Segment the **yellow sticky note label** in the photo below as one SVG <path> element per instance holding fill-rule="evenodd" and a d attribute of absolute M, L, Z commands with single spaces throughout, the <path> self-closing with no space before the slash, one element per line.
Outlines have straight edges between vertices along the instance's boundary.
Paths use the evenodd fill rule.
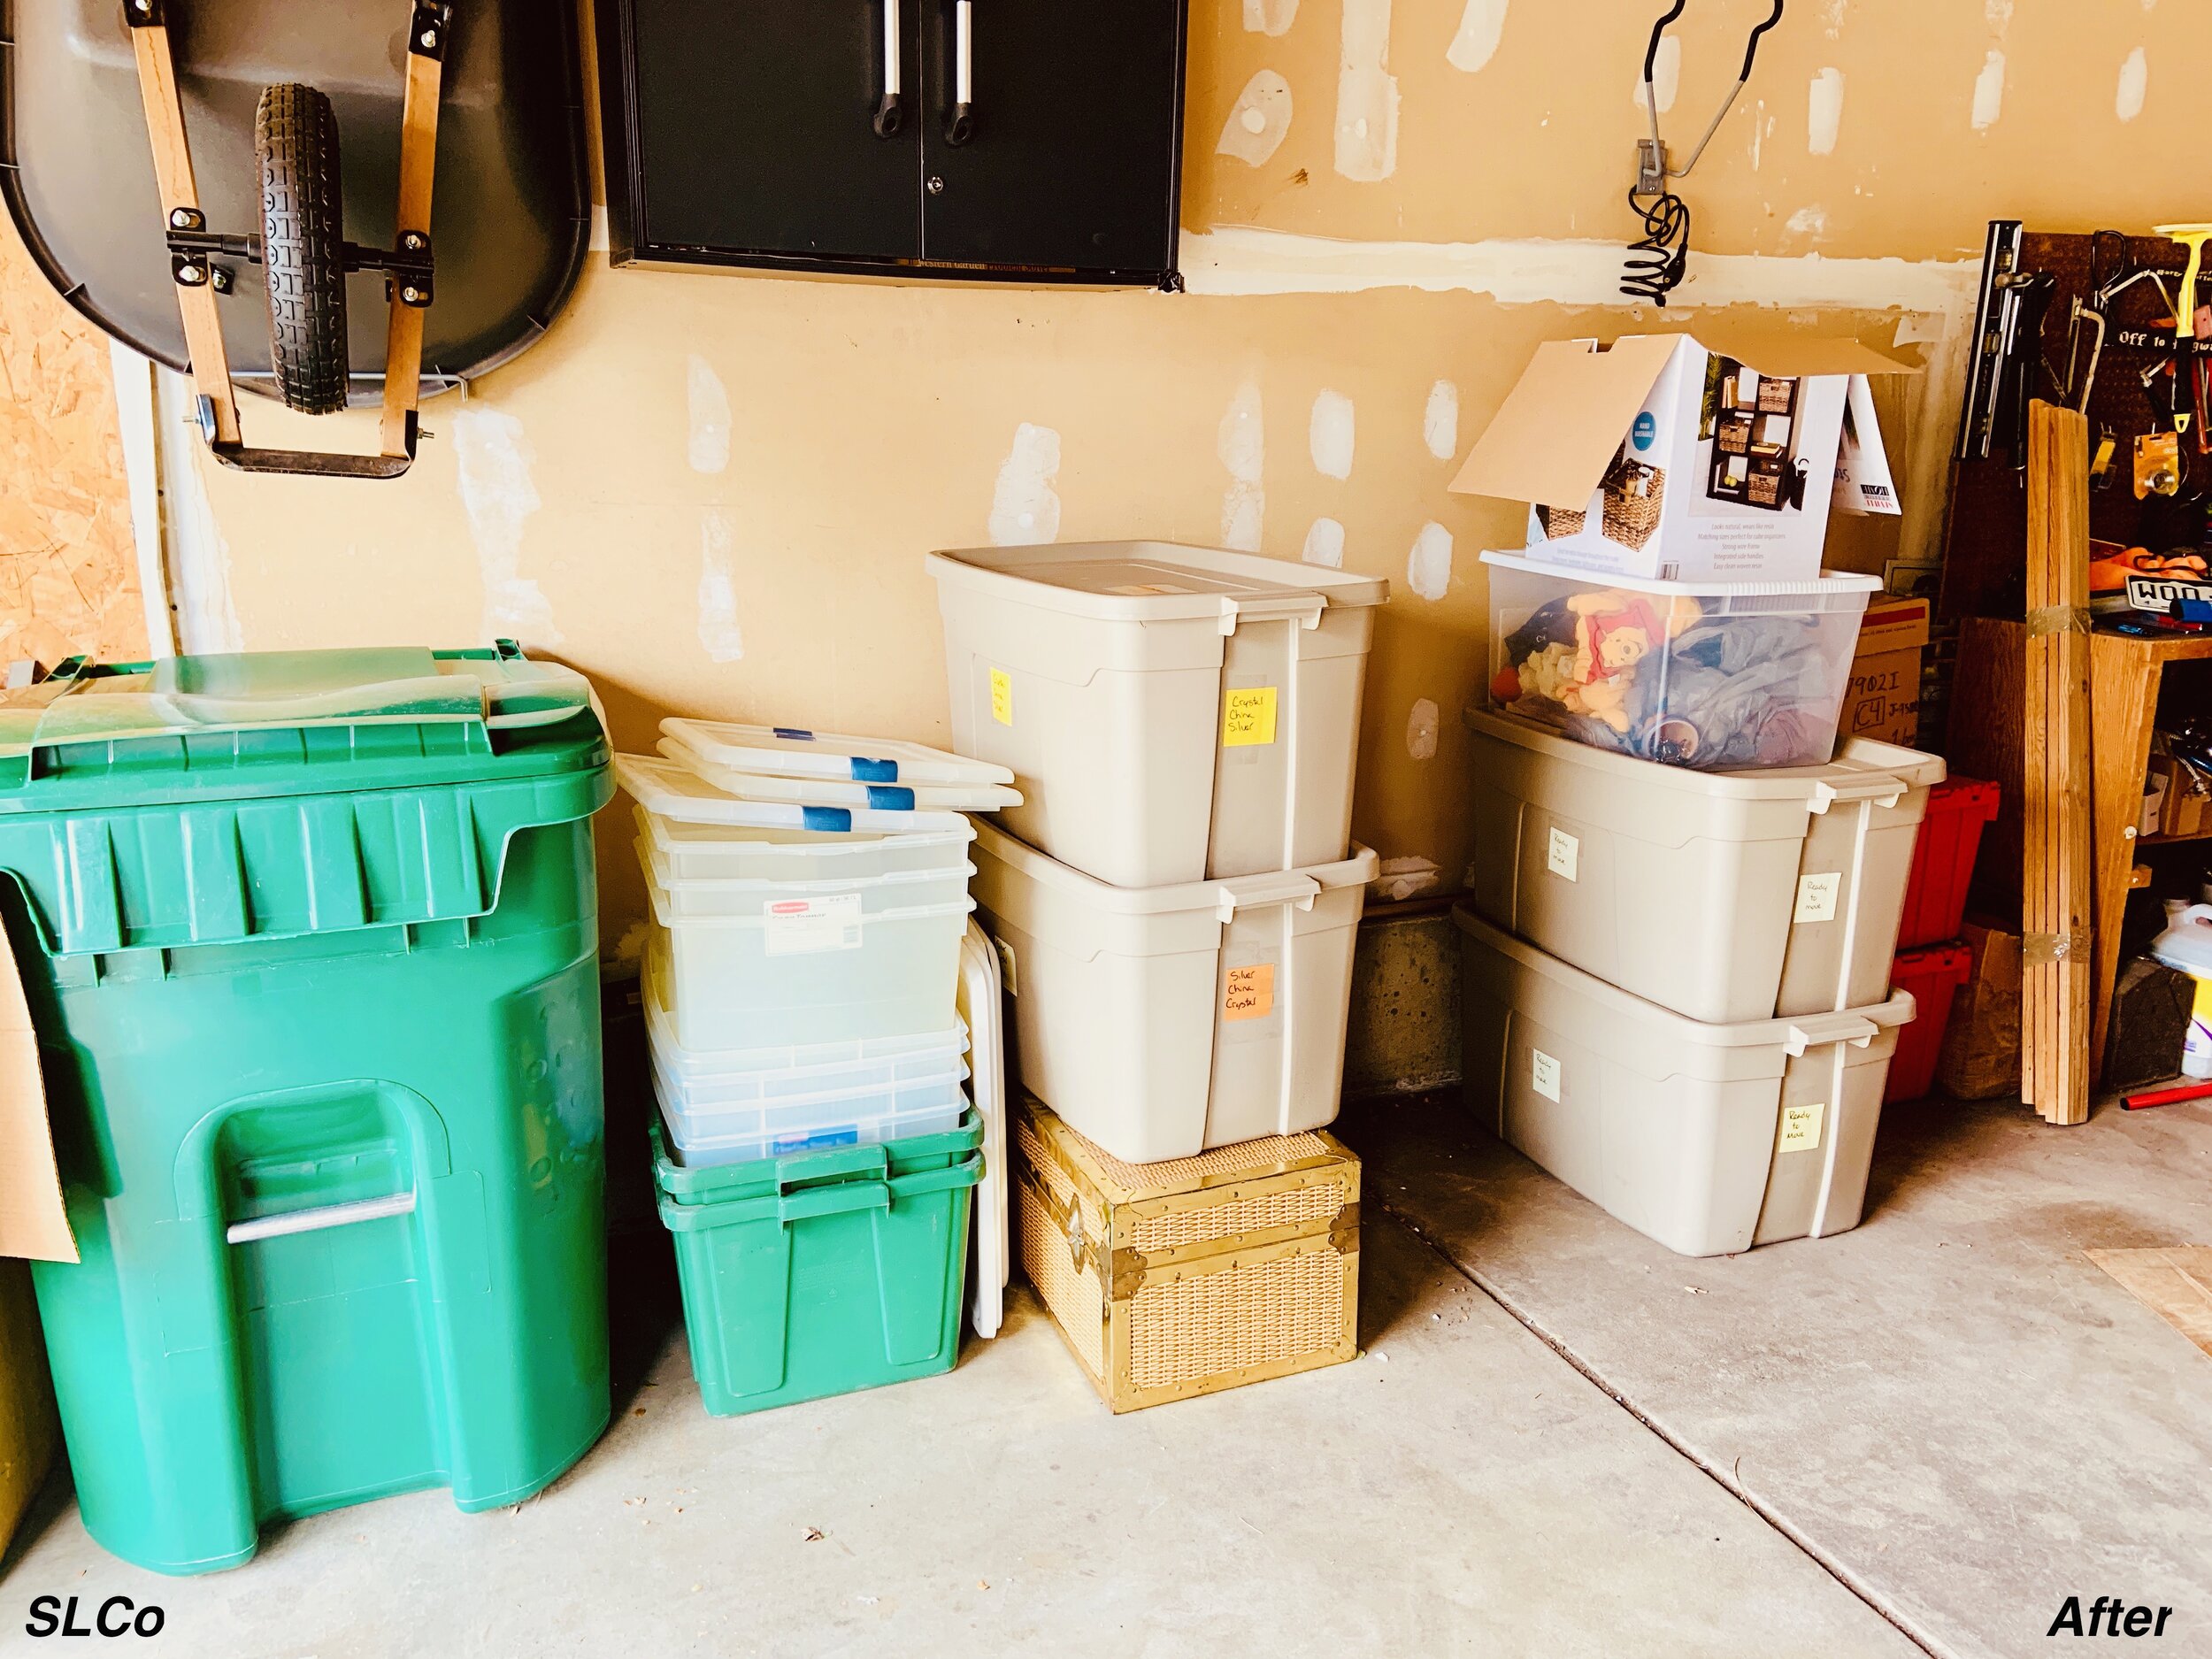
<path fill-rule="evenodd" d="M 1820 1146 L 1824 1105 L 1824 1102 L 1807 1104 L 1786 1104 L 1783 1108 L 1779 1146 L 1782 1151 L 1813 1150 Z"/>
<path fill-rule="evenodd" d="M 1013 701 L 1010 677 L 1006 671 L 994 667 L 989 672 L 991 715 L 996 723 L 1010 726 L 1013 722 Z"/>
<path fill-rule="evenodd" d="M 1275 964 L 1260 964 L 1245 966 L 1232 966 L 1228 972 L 1223 1010 L 1223 1019 L 1231 1022 L 1264 1018 L 1271 1011 L 1274 997 Z"/>
<path fill-rule="evenodd" d="M 1225 703 L 1222 740 L 1225 747 L 1271 745 L 1276 741 L 1278 690 L 1274 686 L 1229 689 Z"/>

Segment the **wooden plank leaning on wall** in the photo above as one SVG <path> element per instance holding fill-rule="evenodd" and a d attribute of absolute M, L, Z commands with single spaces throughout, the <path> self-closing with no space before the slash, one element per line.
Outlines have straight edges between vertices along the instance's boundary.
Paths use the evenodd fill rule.
<path fill-rule="evenodd" d="M 2090 678 L 2087 606 L 2088 523 L 2088 434 L 2084 416 L 2039 401 L 2032 409 L 2029 442 L 2023 877 L 2024 921 L 2023 1097 L 2048 1122 L 2074 1125 L 2088 1118 L 2091 1049 L 2092 895 Z"/>

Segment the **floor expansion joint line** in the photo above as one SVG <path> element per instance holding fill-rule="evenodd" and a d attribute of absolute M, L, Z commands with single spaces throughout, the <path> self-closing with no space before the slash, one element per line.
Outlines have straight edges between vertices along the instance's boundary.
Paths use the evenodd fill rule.
<path fill-rule="evenodd" d="M 1714 1464 L 1643 1410 L 1480 1271 L 1460 1261 L 1412 1217 L 1378 1195 L 1376 1209 L 1402 1227 L 1447 1266 L 1474 1286 L 1651 1433 L 1757 1517 L 1906 1639 L 1933 1659 L 1957 1659 L 1957 1655 L 1886 1604 L 1851 1571 L 1822 1550 L 1778 1512 L 1746 1490 L 1733 1474 Z"/>

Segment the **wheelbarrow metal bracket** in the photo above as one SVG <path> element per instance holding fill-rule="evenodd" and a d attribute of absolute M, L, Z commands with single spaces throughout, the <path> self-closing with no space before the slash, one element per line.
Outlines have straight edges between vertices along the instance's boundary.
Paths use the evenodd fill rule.
<path fill-rule="evenodd" d="M 442 66 L 451 24 L 450 0 L 411 0 L 402 120 L 396 246 L 391 251 L 348 242 L 342 250 L 346 270 L 380 270 L 388 273 L 389 318 L 379 453 L 373 455 L 269 449 L 248 446 L 243 440 L 215 296 L 231 288 L 228 270 L 213 263 L 216 256 L 261 262 L 261 237 L 211 232 L 199 204 L 167 24 L 169 12 L 180 0 L 123 0 L 146 118 L 201 432 L 219 463 L 239 470 L 313 476 L 388 479 L 404 474 L 417 454 L 424 311 L 433 301 L 434 265 L 429 228 Z"/>

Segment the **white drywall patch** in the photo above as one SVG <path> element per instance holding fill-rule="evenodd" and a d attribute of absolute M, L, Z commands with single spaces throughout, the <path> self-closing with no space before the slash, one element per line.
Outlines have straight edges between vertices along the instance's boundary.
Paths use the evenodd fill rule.
<path fill-rule="evenodd" d="M 1056 429 L 1024 422 L 1018 425 L 1010 452 L 997 472 L 988 526 L 993 545 L 1008 546 L 1044 544 L 1056 540 L 1062 507 L 1051 483 L 1061 466 L 1061 439 Z"/>
<path fill-rule="evenodd" d="M 1440 600 L 1448 589 L 1452 571 L 1453 539 L 1449 530 L 1432 521 L 1425 524 L 1417 535 L 1408 561 L 1408 582 L 1417 595 L 1428 601 Z"/>
<path fill-rule="evenodd" d="M 1663 37 L 1653 62 L 1652 88 L 1659 112 L 1663 114 L 1672 110 L 1678 88 L 1682 50 L 1678 38 L 1671 34 Z M 1632 93 L 1633 102 L 1640 110 L 1646 107 L 1641 59 L 1639 56 L 1635 64 L 1636 81 Z"/>
<path fill-rule="evenodd" d="M 1310 421 L 1310 449 L 1314 466 L 1322 475 L 1341 480 L 1348 478 L 1353 464 L 1355 447 L 1355 407 L 1350 397 L 1325 388 L 1315 396 Z"/>
<path fill-rule="evenodd" d="M 1827 37 L 1832 40 L 1839 38 L 1847 6 L 1847 0 L 1825 0 L 1824 20 L 1825 24 Z"/>
<path fill-rule="evenodd" d="M 1397 81 L 1386 72 L 1392 0 L 1343 0 L 1339 81 L 1334 136 L 1334 167 L 1339 173 L 1353 181 L 1373 182 L 1389 178 L 1394 173 L 1400 98 Z"/>
<path fill-rule="evenodd" d="M 1809 86 L 1808 127 L 1808 142 L 1809 153 L 1823 156 L 1832 154 L 1836 146 L 1843 110 L 1845 82 L 1841 69 L 1825 66 L 1813 77 Z"/>
<path fill-rule="evenodd" d="M 1450 460 L 1456 455 L 1459 406 L 1459 396 L 1455 383 L 1440 379 L 1431 387 L 1424 411 L 1423 429 L 1425 442 L 1432 456 L 1440 460 Z"/>
<path fill-rule="evenodd" d="M 1299 0 L 1242 0 L 1243 27 L 1247 31 L 1278 37 L 1286 34 L 1293 23 L 1298 8 Z"/>
<path fill-rule="evenodd" d="M 1406 733 L 1406 745 L 1409 757 L 1416 761 L 1426 761 L 1434 756 L 1438 745 L 1440 714 L 1439 706 L 1432 699 L 1422 698 L 1416 701 L 1409 710 Z"/>
<path fill-rule="evenodd" d="M 1179 262 L 1191 293 L 1210 296 L 1351 293 L 1393 288 L 1486 295 L 1503 303 L 1609 307 L 1619 303 L 1622 244 L 1592 240 L 1498 239 L 1465 243 L 1402 241 L 1347 241 L 1242 226 L 1182 234 Z M 1924 260 L 1692 253 L 1685 283 L 1670 296 L 1671 310 L 1747 303 L 1780 308 L 1947 312 L 1961 307 L 1970 319 L 1978 287 L 1980 260 Z"/>
<path fill-rule="evenodd" d="M 1817 238 L 1825 233 L 1828 222 L 1824 209 L 1816 204 L 1809 204 L 1795 211 L 1786 223 L 1786 232 L 1793 236 Z"/>
<path fill-rule="evenodd" d="M 1302 549 L 1302 559 L 1305 562 L 1331 568 L 1342 568 L 1346 538 L 1344 525 L 1332 518 L 1323 517 L 1316 519 L 1309 530 Z"/>
<path fill-rule="evenodd" d="M 457 487 L 469 524 L 483 583 L 484 617 L 481 632 L 484 639 L 511 637 L 527 645 L 557 645 L 565 638 L 554 623 L 549 604 L 535 580 L 520 574 L 520 553 L 526 521 L 542 505 L 530 471 L 536 457 L 518 418 L 495 408 L 477 403 L 455 410 L 451 421 L 457 465 Z"/>
<path fill-rule="evenodd" d="M 1233 482 L 1225 493 L 1220 520 L 1220 541 L 1224 548 L 1256 553 L 1261 549 L 1263 536 L 1265 497 L 1261 485 Z"/>
<path fill-rule="evenodd" d="M 2116 98 L 2116 114 L 2122 122 L 2131 122 L 2139 115 L 2145 104 L 2147 82 L 2147 62 L 2145 50 L 2139 46 L 2131 52 L 2121 66 Z"/>
<path fill-rule="evenodd" d="M 1216 150 L 1257 168 L 1271 158 L 1287 134 L 1294 111 L 1291 88 L 1281 73 L 1264 68 L 1252 75 L 1227 116 Z"/>
<path fill-rule="evenodd" d="M 1240 550 L 1257 551 L 1262 542 L 1264 509 L 1264 432 L 1261 395 L 1257 385 L 1247 380 L 1233 394 L 1217 427 L 1217 455 L 1232 480 L 1224 496 L 1220 523 L 1222 545 Z"/>
<path fill-rule="evenodd" d="M 1482 70 L 1492 59 L 1499 45 L 1508 10 L 1509 0 L 1467 0 L 1459 27 L 1446 53 L 1448 62 L 1455 68 L 1470 74 Z"/>
<path fill-rule="evenodd" d="M 1987 52 L 1985 64 L 1975 81 L 1972 98 L 1971 124 L 1975 131 L 1985 131 L 1996 123 L 2001 114 L 2006 73 L 2006 57 L 2002 50 L 1992 49 Z"/>
<path fill-rule="evenodd" d="M 711 661 L 723 664 L 744 657 L 744 643 L 737 615 L 733 583 L 733 526 L 726 510 L 718 506 L 703 508 L 700 519 L 701 565 L 697 588 L 697 633 L 702 646 Z"/>
<path fill-rule="evenodd" d="M 2008 28 L 2015 9 L 2014 0 L 1985 0 L 1985 18 L 1989 27 L 2001 37 Z"/>
<path fill-rule="evenodd" d="M 701 473 L 719 473 L 726 469 L 730 457 L 731 405 L 723 382 L 710 363 L 697 352 L 688 356 L 687 369 L 687 398 L 688 424 L 687 458 L 691 469 Z"/>

